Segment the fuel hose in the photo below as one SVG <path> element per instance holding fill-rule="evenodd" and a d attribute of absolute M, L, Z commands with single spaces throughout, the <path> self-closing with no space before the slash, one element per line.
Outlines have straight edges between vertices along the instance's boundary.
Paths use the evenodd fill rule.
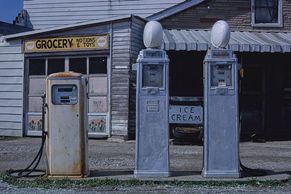
<path fill-rule="evenodd" d="M 268 174 L 267 170 L 261 169 L 255 169 L 244 166 L 240 160 L 240 167 L 243 173 L 244 172 L 246 175 L 251 176 L 264 176 L 268 175 Z"/>
<path fill-rule="evenodd" d="M 19 169 L 15 170 L 13 169 L 9 169 L 6 173 L 11 176 L 16 178 L 29 177 L 37 177 L 44 176 L 46 173 L 46 171 L 44 170 L 37 169 L 43 154 L 44 145 L 46 140 L 46 133 L 44 129 L 45 119 L 45 111 L 46 107 L 45 98 L 45 93 L 42 97 L 42 130 L 41 141 L 41 145 L 37 154 L 30 164 L 25 168 L 23 169 Z"/>

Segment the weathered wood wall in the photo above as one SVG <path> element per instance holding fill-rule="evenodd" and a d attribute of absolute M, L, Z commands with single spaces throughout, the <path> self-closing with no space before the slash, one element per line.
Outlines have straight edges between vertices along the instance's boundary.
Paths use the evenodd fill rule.
<path fill-rule="evenodd" d="M 130 52 L 131 58 L 131 66 L 132 68 L 132 64 L 136 63 L 136 60 L 138 56 L 140 49 L 141 51 L 144 47 L 143 40 L 143 32 L 146 21 L 138 19 L 139 18 L 134 18 L 132 19 L 131 30 L 131 48 Z M 129 106 L 129 136 L 130 140 L 135 138 L 136 124 L 136 72 L 131 69 L 130 72 L 130 77 Z"/>
<path fill-rule="evenodd" d="M 112 61 L 111 84 L 111 130 L 113 136 L 122 136 L 126 139 L 128 135 L 129 101 L 129 81 L 130 59 L 130 21 L 126 20 L 118 23 L 113 23 L 112 27 L 113 32 L 112 43 Z"/>
<path fill-rule="evenodd" d="M 132 14 L 144 17 L 148 16 L 165 9 L 175 5 L 184 1 L 185 0 L 161 0 L 157 1 L 153 0 L 24 0 L 24 8 L 28 13 L 31 27 L 35 29 L 41 29 L 50 27 L 63 25 L 86 21 L 112 17 L 113 16 L 123 16 L 127 15 Z"/>
<path fill-rule="evenodd" d="M 0 136 L 23 136 L 23 91 L 24 69 L 24 56 L 22 53 L 20 44 L 16 45 L 13 44 L 4 46 L 0 44 Z"/>

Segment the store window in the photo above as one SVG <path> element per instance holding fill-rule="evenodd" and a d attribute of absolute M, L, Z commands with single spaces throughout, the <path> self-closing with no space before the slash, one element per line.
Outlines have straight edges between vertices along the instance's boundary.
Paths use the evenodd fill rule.
<path fill-rule="evenodd" d="M 46 67 L 45 63 L 45 59 L 30 59 L 29 62 L 29 75 L 45 75 L 45 71 Z"/>
<path fill-rule="evenodd" d="M 75 72 L 83 74 L 87 74 L 87 58 L 70 58 L 69 61 L 69 70 Z"/>
<path fill-rule="evenodd" d="M 107 58 L 105 57 L 90 57 L 89 60 L 89 74 L 107 74 Z"/>
<path fill-rule="evenodd" d="M 282 17 L 282 0 L 252 0 L 252 25 L 255 27 L 281 27 L 283 26 Z"/>
<path fill-rule="evenodd" d="M 62 72 L 66 71 L 65 70 L 65 59 L 63 58 L 58 58 L 56 59 L 48 59 L 48 72 L 47 74 L 49 75 L 53 73 Z"/>

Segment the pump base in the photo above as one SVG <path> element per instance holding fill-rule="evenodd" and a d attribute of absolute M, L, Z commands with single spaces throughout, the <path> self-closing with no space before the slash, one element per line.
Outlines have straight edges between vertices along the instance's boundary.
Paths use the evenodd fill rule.
<path fill-rule="evenodd" d="M 148 177 L 168 177 L 170 176 L 170 172 L 166 171 L 150 171 L 146 170 L 146 171 L 139 170 L 135 170 L 134 172 L 134 176 L 137 178 Z"/>
<path fill-rule="evenodd" d="M 203 170 L 202 172 L 202 176 L 206 178 L 240 178 L 240 172 L 238 171 L 209 171 Z"/>

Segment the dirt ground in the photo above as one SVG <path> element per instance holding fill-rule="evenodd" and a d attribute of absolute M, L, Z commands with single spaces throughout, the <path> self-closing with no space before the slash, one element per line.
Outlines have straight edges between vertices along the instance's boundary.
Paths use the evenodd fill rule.
<path fill-rule="evenodd" d="M 116 142 L 104 140 L 90 140 L 89 142 L 89 166 L 91 174 L 89 178 L 111 178 L 123 180 L 134 179 L 133 172 L 135 165 L 135 141 L 121 142 Z M 268 170 L 268 175 L 261 177 L 244 177 L 236 180 L 251 180 L 255 179 L 262 180 L 281 180 L 289 178 L 291 174 L 291 141 L 277 141 L 262 143 L 244 142 L 240 144 L 240 154 L 242 163 L 251 168 L 258 168 Z M 216 193 L 224 192 L 228 193 L 237 192 L 248 192 L 263 193 L 267 192 L 276 193 L 287 193 L 291 191 L 291 187 L 269 188 L 253 188 L 252 186 L 235 188 L 230 187 L 224 188 L 195 187 L 183 188 L 163 185 L 158 188 L 152 188 L 148 186 L 140 186 L 133 188 L 111 188 L 106 187 L 102 188 L 72 189 L 50 190 L 51 191 L 57 191 L 61 193 L 72 193 L 77 192 L 96 193 L 135 193 L 134 191 L 145 193 L 190 193 L 194 191 L 197 193 L 212 192 Z M 203 147 L 194 145 L 170 145 L 170 157 L 171 177 L 159 179 L 156 180 L 180 180 L 184 181 L 207 180 L 201 176 L 203 153 Z M 14 169 L 24 168 L 35 157 L 40 145 L 40 138 L 30 138 L 8 139 L 0 139 L 0 174 L 11 168 Z M 17 188 L 0 182 L 0 193 L 11 193 L 12 191 L 18 193 L 47 193 L 48 190 L 42 189 L 29 189 Z M 43 158 L 38 168 L 45 169 L 45 159 Z"/>

